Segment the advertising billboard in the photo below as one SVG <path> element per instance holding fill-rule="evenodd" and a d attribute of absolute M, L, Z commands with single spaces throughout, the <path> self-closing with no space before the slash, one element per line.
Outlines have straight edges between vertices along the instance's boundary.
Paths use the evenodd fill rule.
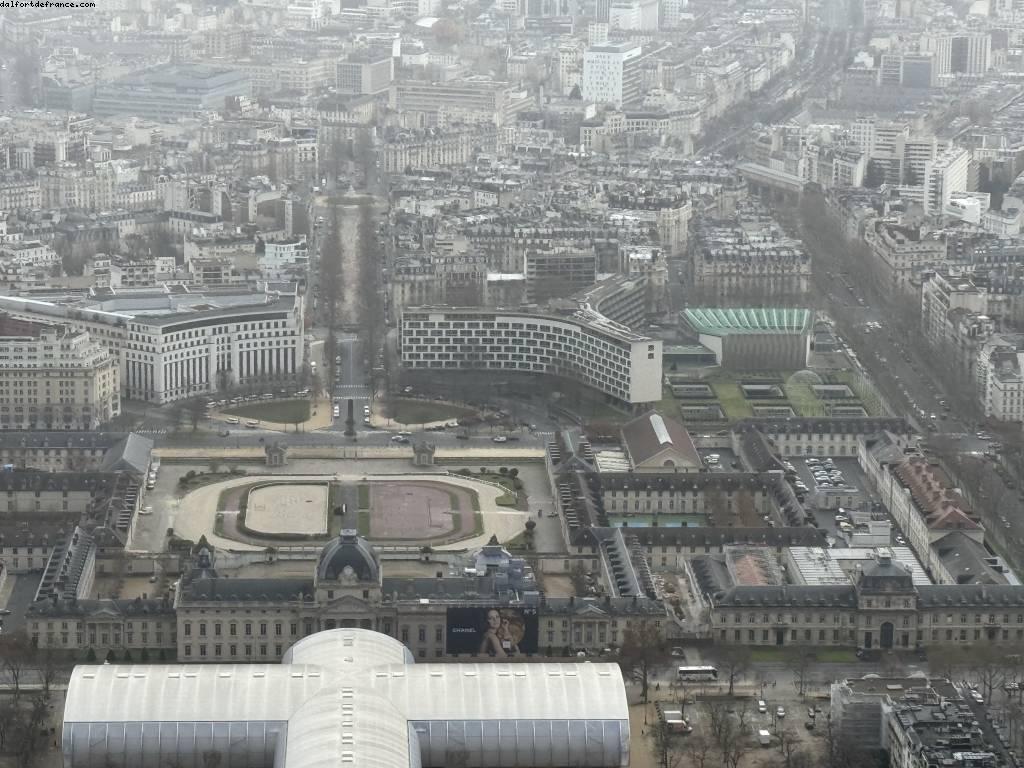
<path fill-rule="evenodd" d="M 453 607 L 447 609 L 446 653 L 453 654 L 487 655 L 501 658 L 536 653 L 538 645 L 538 616 L 535 608 L 505 608 Z"/>

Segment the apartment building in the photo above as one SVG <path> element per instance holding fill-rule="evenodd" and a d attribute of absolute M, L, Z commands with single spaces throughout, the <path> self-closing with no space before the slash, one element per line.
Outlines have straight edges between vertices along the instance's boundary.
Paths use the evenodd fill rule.
<path fill-rule="evenodd" d="M 103 211 L 112 209 L 114 205 L 116 182 L 116 172 L 110 164 L 90 164 L 82 167 L 74 163 L 65 162 L 53 166 L 41 168 L 37 171 L 42 208 L 77 209 L 88 211 Z"/>
<path fill-rule="evenodd" d="M 985 341 L 978 354 L 977 371 L 978 391 L 986 417 L 1009 422 L 1024 422 L 1024 337 L 1017 334 L 995 334 Z"/>
<path fill-rule="evenodd" d="M 402 173 L 409 169 L 430 170 L 454 166 L 463 167 L 469 165 L 478 153 L 495 152 L 497 135 L 495 129 L 489 126 L 474 127 L 466 126 L 454 126 L 447 129 L 439 128 L 403 133 L 393 137 L 386 137 L 378 146 L 376 151 L 381 170 L 390 173 Z"/>
<path fill-rule="evenodd" d="M 41 207 L 42 196 L 39 181 L 35 178 L 29 178 L 17 173 L 0 173 L 0 210 L 17 212 L 35 210 Z"/>
<path fill-rule="evenodd" d="M 641 45 L 627 41 L 619 43 L 608 42 L 591 46 L 584 53 L 581 86 L 583 98 L 601 104 L 610 104 L 619 108 L 628 101 L 633 89 L 629 87 L 634 68 L 628 64 L 641 56 Z"/>
<path fill-rule="evenodd" d="M 660 188 L 653 185 L 616 184 L 610 186 L 605 195 L 610 223 L 624 222 L 644 224 L 648 223 L 657 231 L 659 245 L 666 250 L 669 256 L 681 255 L 686 247 L 692 208 L 688 195 L 682 189 L 665 186 Z"/>
<path fill-rule="evenodd" d="M 70 326 L 24 321 L 3 312 L 0 316 L 0 429 L 96 430 L 120 414 L 120 386 L 118 360 L 86 331 L 74 329 Z"/>
<path fill-rule="evenodd" d="M 925 164 L 925 172 L 923 177 L 925 212 L 934 215 L 941 215 L 949 204 L 953 193 L 968 191 L 968 183 L 970 163 L 970 154 L 965 148 L 951 147 L 936 156 L 934 160 Z"/>
<path fill-rule="evenodd" d="M 945 244 L 937 238 L 922 235 L 921 230 L 883 221 L 875 221 L 865 230 L 864 237 L 875 259 L 874 266 L 884 289 L 894 296 L 912 291 L 911 279 L 917 274 L 935 265 L 945 258 Z"/>
<path fill-rule="evenodd" d="M 446 111 L 452 115 L 466 117 L 466 122 L 487 123 L 502 126 L 510 122 L 516 113 L 532 107 L 533 102 L 505 82 L 480 78 L 445 82 L 405 81 L 392 85 L 391 106 L 401 113 L 417 112 L 437 115 Z M 441 122 L 440 117 L 435 120 Z"/>
<path fill-rule="evenodd" d="M 480 370 L 551 374 L 575 379 L 626 404 L 650 403 L 661 399 L 662 365 L 661 340 L 636 334 L 591 310 L 581 309 L 561 315 L 552 315 L 451 307 L 408 308 L 402 315 L 400 329 L 401 358 L 403 366 L 410 370 Z"/>
<path fill-rule="evenodd" d="M 377 51 L 371 50 L 353 52 L 337 62 L 337 89 L 339 94 L 366 95 L 376 95 L 386 92 L 394 80 L 394 60 L 389 50 L 383 49 Z"/>
<path fill-rule="evenodd" d="M 596 256 L 593 247 L 575 247 L 570 244 L 562 244 L 547 248 L 531 248 L 526 250 L 525 255 L 526 298 L 529 303 L 539 303 L 554 298 L 561 298 L 594 284 L 597 272 Z"/>
<path fill-rule="evenodd" d="M 281 92 L 290 92 L 308 96 L 335 85 L 337 81 L 337 69 L 335 60 L 325 57 L 308 59 L 243 60 L 235 64 L 236 68 L 248 78 L 252 91 L 252 95 L 263 95 Z"/>
<path fill-rule="evenodd" d="M 263 253 L 258 256 L 259 267 L 264 279 L 274 281 L 285 280 L 292 276 L 305 277 L 309 259 L 308 244 L 304 235 L 298 237 L 281 240 L 269 240 L 263 244 Z"/>
<path fill-rule="evenodd" d="M 244 288 L 179 289 L 126 289 L 101 299 L 80 298 L 56 302 L 0 296 L 0 308 L 19 318 L 31 320 L 56 319 L 90 333 L 108 348 L 121 367 L 121 385 L 125 398 L 162 403 L 217 391 L 224 386 L 256 382 L 287 381 L 297 376 L 304 366 L 303 298 L 292 284 L 277 284 L 254 292 Z"/>

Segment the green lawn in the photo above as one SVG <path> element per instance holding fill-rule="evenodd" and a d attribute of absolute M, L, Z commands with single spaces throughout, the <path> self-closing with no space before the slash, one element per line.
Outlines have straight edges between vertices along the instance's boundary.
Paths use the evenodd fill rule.
<path fill-rule="evenodd" d="M 819 417 L 824 416 L 824 404 L 820 401 L 809 383 L 791 380 L 784 385 L 784 391 L 796 415 L 804 417 Z"/>
<path fill-rule="evenodd" d="M 395 422 L 408 425 L 421 424 L 438 421 L 456 420 L 463 417 L 474 415 L 475 411 L 471 409 L 427 400 L 407 399 L 393 399 L 388 403 L 386 411 Z"/>
<path fill-rule="evenodd" d="M 471 472 L 471 476 L 494 483 L 499 484 L 505 488 L 507 492 L 497 497 L 495 503 L 500 506 L 511 507 L 516 507 L 520 509 L 526 509 L 525 503 L 526 499 L 524 493 L 515 487 L 515 480 L 507 475 L 503 475 L 497 472 L 480 473 L 479 471 Z"/>
<path fill-rule="evenodd" d="M 362 484 L 357 487 L 358 495 L 358 506 L 360 510 L 368 510 L 370 506 L 370 496 L 369 485 Z"/>
<path fill-rule="evenodd" d="M 842 647 L 817 647 L 810 649 L 814 654 L 817 663 L 855 663 L 857 659 L 854 649 Z M 786 662 L 790 650 L 785 646 L 760 646 L 751 648 L 751 661 L 755 663 Z"/>
<path fill-rule="evenodd" d="M 709 381 L 717 399 L 723 410 L 728 421 L 732 422 L 752 416 L 752 411 L 737 382 L 731 377 L 720 377 Z"/>
<path fill-rule="evenodd" d="M 291 424 L 306 421 L 310 416 L 310 402 L 306 400 L 277 400 L 268 402 L 252 403 L 225 410 L 224 413 L 244 419 L 252 419 L 276 423 Z"/>
<path fill-rule="evenodd" d="M 663 393 L 662 400 L 654 407 L 658 412 L 664 415 L 680 420 L 682 419 L 679 403 L 672 393 L 671 387 L 667 385 L 663 387 Z"/>
<path fill-rule="evenodd" d="M 861 404 L 870 416 L 887 416 L 881 402 L 871 383 L 865 380 L 860 373 L 853 371 L 839 371 L 829 377 L 832 383 L 840 383 L 847 384 L 859 399 Z"/>

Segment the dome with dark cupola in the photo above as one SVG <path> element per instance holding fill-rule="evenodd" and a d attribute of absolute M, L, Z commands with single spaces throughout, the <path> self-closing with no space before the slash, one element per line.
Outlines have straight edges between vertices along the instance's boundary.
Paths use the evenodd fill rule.
<path fill-rule="evenodd" d="M 365 583 L 380 583 L 380 566 L 377 554 L 366 540 L 358 536 L 355 530 L 343 530 L 340 535 L 325 546 L 319 558 L 316 573 L 318 582 L 329 581 L 351 581 Z"/>

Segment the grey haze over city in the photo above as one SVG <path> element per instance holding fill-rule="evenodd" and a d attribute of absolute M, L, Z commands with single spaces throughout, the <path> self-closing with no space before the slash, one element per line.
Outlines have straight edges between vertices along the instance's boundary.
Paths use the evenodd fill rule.
<path fill-rule="evenodd" d="M 1009 0 L 102 0 L 95 2 L 0 2 L 0 766 L 15 768 L 688 768 L 1021 768 L 1024 747 L 1024 1 Z"/>

